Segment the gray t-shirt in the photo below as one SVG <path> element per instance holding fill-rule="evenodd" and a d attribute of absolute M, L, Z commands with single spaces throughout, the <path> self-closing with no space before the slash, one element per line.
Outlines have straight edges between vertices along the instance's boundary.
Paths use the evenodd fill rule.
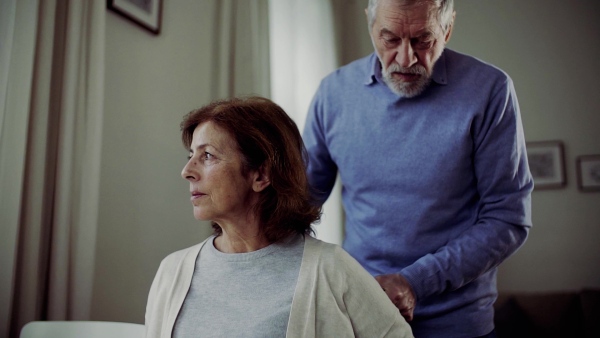
<path fill-rule="evenodd" d="M 254 252 L 230 254 L 220 252 L 214 246 L 214 237 L 209 239 L 201 250 L 197 259 L 191 284 L 173 330 L 173 338 L 202 337 L 285 337 L 294 293 L 297 282 L 304 249 L 304 236 L 297 235 L 281 243 L 276 243 Z"/>

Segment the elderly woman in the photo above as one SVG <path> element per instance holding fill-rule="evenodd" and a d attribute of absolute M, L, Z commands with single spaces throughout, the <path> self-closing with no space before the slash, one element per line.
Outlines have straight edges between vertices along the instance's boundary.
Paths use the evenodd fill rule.
<path fill-rule="evenodd" d="M 280 107 L 266 98 L 252 97 L 217 101 L 189 113 L 181 124 L 183 144 L 189 151 L 189 159 L 182 172 L 182 177 L 189 182 L 194 215 L 197 220 L 211 220 L 214 234 L 201 243 L 170 255 L 163 260 L 151 287 L 146 312 L 147 337 L 412 337 L 411 329 L 376 281 L 358 263 L 339 247 L 311 237 L 311 224 L 319 219 L 321 209 L 312 202 L 305 172 L 305 150 L 297 126 Z"/>

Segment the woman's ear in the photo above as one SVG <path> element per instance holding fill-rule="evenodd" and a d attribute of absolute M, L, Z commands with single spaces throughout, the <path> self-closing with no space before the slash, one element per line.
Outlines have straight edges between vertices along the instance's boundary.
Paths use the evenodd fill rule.
<path fill-rule="evenodd" d="M 252 186 L 253 190 L 256 192 L 260 192 L 262 191 L 270 185 L 270 170 L 269 170 L 264 166 L 266 165 L 261 165 L 257 172 L 255 172 L 254 179 Z"/>

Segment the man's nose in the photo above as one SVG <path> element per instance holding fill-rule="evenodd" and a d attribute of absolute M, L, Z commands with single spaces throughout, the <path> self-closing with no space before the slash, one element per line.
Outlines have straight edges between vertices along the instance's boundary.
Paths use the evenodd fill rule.
<path fill-rule="evenodd" d="M 410 40 L 404 40 L 398 47 L 396 57 L 396 61 L 401 67 L 408 68 L 414 65 L 417 61 L 417 57 L 415 51 L 412 46 Z"/>

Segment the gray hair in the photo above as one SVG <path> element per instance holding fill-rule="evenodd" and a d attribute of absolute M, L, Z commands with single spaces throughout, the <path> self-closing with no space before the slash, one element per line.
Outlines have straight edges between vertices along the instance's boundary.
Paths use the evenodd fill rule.
<path fill-rule="evenodd" d="M 441 25 L 443 30 L 446 31 L 449 27 L 451 23 L 453 15 L 454 9 L 453 4 L 453 0 L 396 0 L 396 3 L 400 6 L 412 6 L 424 4 L 429 3 L 435 6 L 437 10 L 437 17 L 438 21 Z M 373 28 L 372 27 L 374 23 L 376 10 L 380 0 L 369 0 L 367 11 L 368 20 L 369 28 Z"/>

